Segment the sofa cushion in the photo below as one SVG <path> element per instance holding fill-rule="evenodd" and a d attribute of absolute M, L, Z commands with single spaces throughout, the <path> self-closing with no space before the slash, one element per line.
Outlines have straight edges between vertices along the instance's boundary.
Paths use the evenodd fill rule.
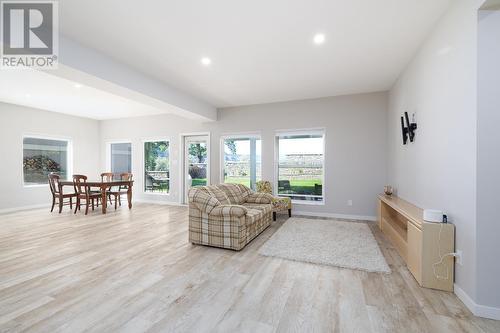
<path fill-rule="evenodd" d="M 206 190 L 211 196 L 216 198 L 220 203 L 224 205 L 233 204 L 229 199 L 225 191 L 223 191 L 220 187 L 220 185 L 213 185 L 209 186 L 204 187 Z"/>
<path fill-rule="evenodd" d="M 260 210 L 263 211 L 264 214 L 272 212 L 273 206 L 269 204 L 263 204 L 249 203 L 246 203 L 242 204 L 242 206 L 247 208 Z"/>
<path fill-rule="evenodd" d="M 263 219 L 264 215 L 264 211 L 259 209 L 255 209 L 249 208 L 247 206 L 247 213 L 245 217 L 245 223 L 247 226 L 250 225 L 254 224 L 258 221 Z"/>
<path fill-rule="evenodd" d="M 287 210 L 292 208 L 292 203 L 291 198 L 287 197 L 274 197 L 272 203 L 274 212 L 275 211 L 280 211 Z"/>

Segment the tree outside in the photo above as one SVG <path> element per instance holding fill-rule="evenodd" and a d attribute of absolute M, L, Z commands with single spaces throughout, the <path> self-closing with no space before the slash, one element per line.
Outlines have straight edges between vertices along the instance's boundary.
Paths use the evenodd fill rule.
<path fill-rule="evenodd" d="M 157 141 L 155 142 L 144 142 L 145 182 L 145 190 L 152 192 L 158 191 L 161 192 L 169 192 L 169 141 Z"/>

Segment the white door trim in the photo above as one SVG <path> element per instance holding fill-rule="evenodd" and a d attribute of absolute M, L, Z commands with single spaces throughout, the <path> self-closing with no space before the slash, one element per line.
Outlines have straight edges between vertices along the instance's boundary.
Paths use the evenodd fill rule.
<path fill-rule="evenodd" d="M 211 184 L 211 132 L 193 132 L 191 133 L 181 133 L 179 136 L 179 173 L 180 177 L 179 188 L 179 204 L 186 204 L 184 200 L 186 196 L 185 189 L 185 152 L 186 144 L 185 146 L 186 137 L 193 137 L 198 136 L 203 137 L 207 137 L 207 185 Z"/>

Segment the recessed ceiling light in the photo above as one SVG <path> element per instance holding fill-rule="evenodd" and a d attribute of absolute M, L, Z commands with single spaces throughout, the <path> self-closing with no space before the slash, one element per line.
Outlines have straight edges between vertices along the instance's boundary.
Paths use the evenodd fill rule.
<path fill-rule="evenodd" d="M 206 66 L 210 65 L 212 61 L 211 60 L 211 59 L 207 57 L 203 57 L 201 60 L 201 63 Z"/>
<path fill-rule="evenodd" d="M 325 41 L 325 35 L 320 33 L 319 33 L 315 35 L 313 39 L 314 43 L 318 45 L 323 44 Z"/>
<path fill-rule="evenodd" d="M 78 89 L 82 87 L 82 85 L 78 83 L 77 83 L 73 85 L 75 86 L 74 87 Z"/>
<path fill-rule="evenodd" d="M 26 99 L 27 98 L 31 98 L 31 95 L 27 93 L 28 94 L 25 94 Z"/>

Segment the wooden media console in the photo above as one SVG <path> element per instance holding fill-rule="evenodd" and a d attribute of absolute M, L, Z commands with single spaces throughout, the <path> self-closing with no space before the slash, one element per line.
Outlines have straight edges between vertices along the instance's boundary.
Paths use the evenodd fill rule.
<path fill-rule="evenodd" d="M 454 256 L 449 256 L 442 257 L 446 254 L 454 252 L 454 240 L 455 232 L 454 225 L 449 223 L 432 223 L 423 221 L 423 210 L 404 200 L 394 196 L 378 195 L 378 221 L 380 229 L 389 239 L 406 263 L 408 268 L 419 284 L 423 287 L 448 291 L 453 291 L 454 273 Z"/>

